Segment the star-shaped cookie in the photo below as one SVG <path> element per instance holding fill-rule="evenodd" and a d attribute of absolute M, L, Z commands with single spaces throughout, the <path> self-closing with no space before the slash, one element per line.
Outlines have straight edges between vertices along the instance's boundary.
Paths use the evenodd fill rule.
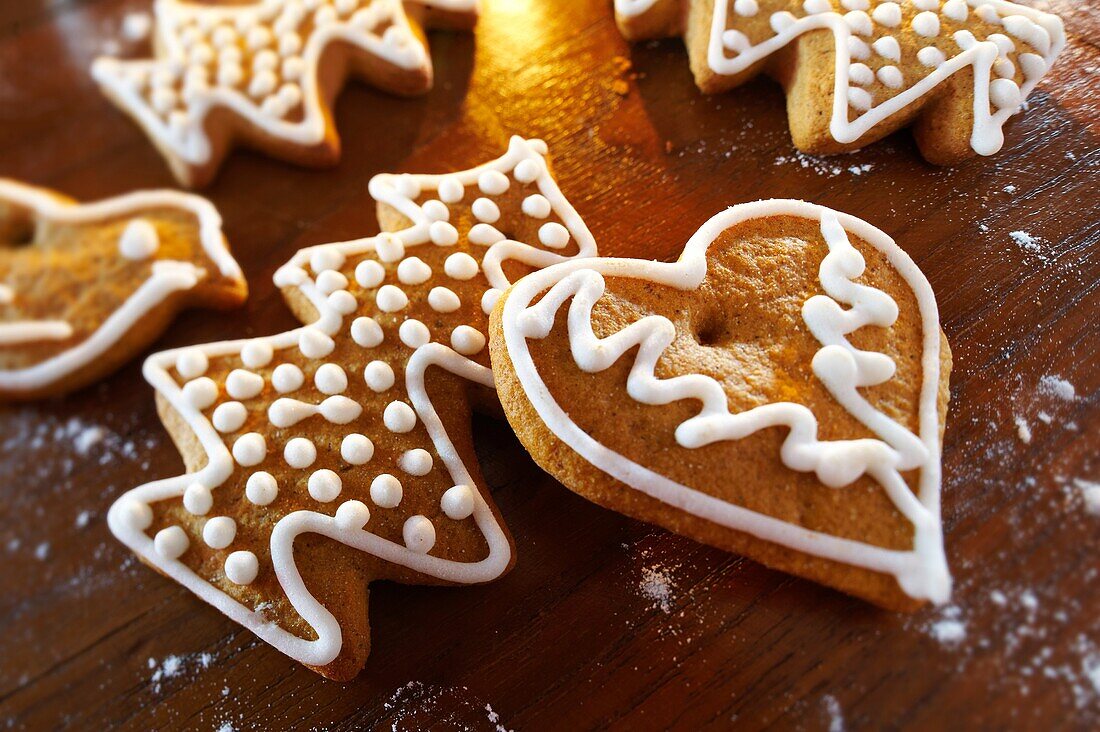
<path fill-rule="evenodd" d="M 486 341 L 488 314 L 500 294 L 517 276 L 570 258 L 595 255 L 593 237 L 551 177 L 542 141 L 513 138 L 505 156 L 479 167 L 450 175 L 380 175 L 369 183 L 385 234 L 303 249 L 274 276 L 292 308 L 306 326 L 274 336 L 193 346 L 157 354 L 147 360 L 144 373 L 156 390 L 162 418 L 184 456 L 188 473 L 140 486 L 120 497 L 109 512 L 109 528 L 144 560 L 290 656 L 332 678 L 349 679 L 362 667 L 370 648 L 366 587 L 375 578 L 422 584 L 477 584 L 499 578 L 513 563 L 512 546 L 477 468 L 469 410 L 496 403 Z"/>
<path fill-rule="evenodd" d="M 250 4 L 214 5 L 178 0 L 157 0 L 155 7 L 156 57 L 149 60 L 122 61 L 111 58 L 96 59 L 91 72 L 106 95 L 139 123 L 165 157 L 178 180 L 187 187 L 201 187 L 210 181 L 233 145 L 239 141 L 283 159 L 305 165 L 329 165 L 339 160 L 339 139 L 332 120 L 331 105 L 348 76 L 356 76 L 388 92 L 403 95 L 423 94 L 432 86 L 432 67 L 424 32 L 426 28 L 471 29 L 477 21 L 479 0 L 264 0 Z"/>
<path fill-rule="evenodd" d="M 764 72 L 775 78 L 786 87 L 789 123 L 795 147 L 808 153 L 837 153 L 855 150 L 910 124 L 924 158 L 936 164 L 952 164 L 973 156 L 994 154 L 1003 146 L 1003 124 L 1015 113 L 1053 63 L 1065 43 L 1064 27 L 1058 16 L 1003 0 L 615 0 L 616 20 L 627 39 L 639 39 L 683 35 L 697 85 L 707 94 L 729 90 Z"/>

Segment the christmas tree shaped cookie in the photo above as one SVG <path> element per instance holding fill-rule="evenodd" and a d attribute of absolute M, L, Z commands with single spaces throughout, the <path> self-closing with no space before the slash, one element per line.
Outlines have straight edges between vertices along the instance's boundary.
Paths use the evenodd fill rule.
<path fill-rule="evenodd" d="M 151 356 L 144 371 L 156 390 L 161 416 L 185 458 L 187 474 L 137 487 L 118 499 L 109 513 L 110 529 L 143 559 L 291 657 L 334 679 L 356 675 L 368 654 L 367 586 L 374 578 L 421 584 L 487 583 L 507 571 L 513 562 L 512 545 L 478 471 L 470 424 L 470 409 L 495 402 L 486 338 L 488 313 L 511 280 L 542 267 L 595 253 L 593 238 L 550 176 L 542 141 L 513 138 L 506 155 L 480 167 L 450 175 L 380 175 L 369 183 L 385 234 L 304 249 L 278 271 L 275 278 L 304 327 L 274 336 L 190 347 Z"/>
<path fill-rule="evenodd" d="M 933 291 L 913 261 L 884 233 L 855 218 L 800 201 L 766 201 L 735 206 L 713 217 L 691 238 L 677 263 L 604 258 L 570 262 L 533 273 L 508 290 L 492 314 L 491 343 L 494 373 L 508 420 L 536 461 L 568 487 L 602 505 L 895 609 L 910 609 L 925 601 L 944 602 L 951 592 L 940 523 L 940 445 L 947 405 L 951 353 L 940 329 Z"/>
<path fill-rule="evenodd" d="M 855 150 L 910 124 L 924 158 L 936 164 L 951 164 L 973 156 L 994 154 L 1003 146 L 1003 124 L 1015 113 L 1053 63 L 1066 42 L 1062 21 L 1051 14 L 1003 0 L 615 0 L 616 18 L 625 36 L 633 40 L 683 35 L 697 85 L 707 94 L 729 90 L 764 72 L 786 87 L 789 123 L 795 146 L 808 153 L 837 153 Z"/>
<path fill-rule="evenodd" d="M 339 139 L 332 120 L 331 105 L 348 76 L 356 76 L 387 92 L 403 95 L 422 94 L 432 87 L 432 68 L 424 28 L 471 29 L 478 16 L 478 0 L 264 0 L 252 3 L 215 5 L 179 0 L 156 0 L 156 58 L 149 60 L 125 61 L 104 57 L 94 62 L 92 73 L 106 95 L 140 124 L 166 158 L 179 181 L 190 188 L 208 184 L 232 146 L 240 141 L 289 161 L 307 165 L 329 165 L 339 159 Z"/>
<path fill-rule="evenodd" d="M 157 338 L 177 311 L 188 306 L 227 308 L 242 304 L 247 294 L 246 282 L 224 239 L 219 214 L 205 199 L 172 191 L 145 191 L 83 205 L 57 193 L 0 178 L 0 401 L 32 399 L 72 391 L 108 374 Z"/>

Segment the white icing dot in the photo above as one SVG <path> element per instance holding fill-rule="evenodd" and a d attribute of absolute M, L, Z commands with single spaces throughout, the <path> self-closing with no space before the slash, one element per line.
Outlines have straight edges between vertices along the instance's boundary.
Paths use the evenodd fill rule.
<path fill-rule="evenodd" d="M 329 295 L 326 302 L 329 307 L 336 312 L 342 315 L 349 315 L 357 309 L 358 303 L 355 297 L 347 290 L 337 290 Z"/>
<path fill-rule="evenodd" d="M 402 499 L 403 491 L 401 483 L 395 476 L 388 474 L 381 474 L 372 481 L 370 488 L 370 496 L 373 503 L 382 508 L 393 508 L 399 505 Z"/>
<path fill-rule="evenodd" d="M 999 109 L 1014 109 L 1019 106 L 1022 100 L 1021 90 L 1013 80 L 1004 78 L 994 80 L 990 85 L 990 99 L 995 106 Z"/>
<path fill-rule="evenodd" d="M 374 445 L 368 438 L 361 434 L 353 433 L 344 437 L 341 443 L 341 456 L 345 462 L 351 465 L 362 465 L 370 461 L 374 453 Z"/>
<path fill-rule="evenodd" d="M 436 541 L 436 532 L 433 524 L 427 517 L 420 515 L 415 515 L 406 520 L 403 527 L 403 537 L 408 548 L 413 551 L 422 554 L 427 554 L 433 547 Z"/>
<path fill-rule="evenodd" d="M 176 362 L 176 370 L 182 378 L 187 380 L 194 379 L 205 374 L 209 367 L 208 358 L 203 352 L 197 349 L 188 349 L 181 352 L 178 356 Z"/>
<path fill-rule="evenodd" d="M 478 263 L 473 257 L 466 253 L 462 252 L 450 255 L 446 260 L 444 266 L 445 273 L 451 278 L 465 281 L 473 278 L 479 273 L 480 269 Z"/>
<path fill-rule="evenodd" d="M 154 538 L 154 550 L 160 555 L 169 559 L 177 559 L 186 551 L 189 545 L 189 540 L 183 529 L 178 526 L 170 526 L 159 531 Z"/>
<path fill-rule="evenodd" d="M 342 290 L 347 288 L 349 283 L 346 277 L 341 273 L 335 270 L 325 270 L 316 277 L 316 285 L 318 289 L 322 294 L 327 295 L 338 290 Z"/>
<path fill-rule="evenodd" d="M 364 370 L 364 378 L 367 385 L 375 392 L 382 392 L 387 390 L 392 387 L 395 381 L 395 375 L 393 370 L 386 362 L 376 360 L 368 363 Z"/>
<path fill-rule="evenodd" d="M 829 0 L 805 0 L 803 3 L 803 10 L 808 14 L 817 14 L 832 11 L 832 6 Z"/>
<path fill-rule="evenodd" d="M 896 39 L 890 36 L 885 36 L 876 40 L 871 46 L 877 54 L 890 60 L 896 61 L 900 61 L 901 55 L 900 45 Z"/>
<path fill-rule="evenodd" d="M 455 203 L 461 201 L 464 195 L 464 187 L 460 181 L 454 176 L 447 176 L 440 180 L 438 188 L 439 198 L 446 203 Z"/>
<path fill-rule="evenodd" d="M 159 247 L 159 237 L 155 225 L 144 219 L 135 219 L 128 224 L 120 237 L 118 244 L 119 250 L 122 256 L 131 260 L 144 260 L 154 256 Z"/>
<path fill-rule="evenodd" d="M 845 14 L 843 18 L 847 26 L 855 33 L 860 35 L 869 36 L 873 33 L 873 24 L 869 15 L 865 12 L 861 10 L 855 10 Z"/>
<path fill-rule="evenodd" d="M 930 11 L 939 9 L 940 0 L 912 0 L 912 4 L 919 10 Z"/>
<path fill-rule="evenodd" d="M 486 341 L 484 334 L 469 325 L 460 325 L 453 330 L 451 336 L 451 341 L 453 349 L 463 355 L 473 355 L 478 353 L 484 348 Z"/>
<path fill-rule="evenodd" d="M 463 520 L 472 515 L 475 507 L 474 493 L 471 487 L 467 485 L 456 485 L 446 491 L 441 498 L 441 508 L 448 517 L 455 520 Z"/>
<path fill-rule="evenodd" d="M 902 15 L 900 7 L 896 2 L 884 2 L 877 6 L 872 12 L 872 19 L 877 23 L 888 28 L 894 28 L 901 24 L 902 19 Z"/>
<path fill-rule="evenodd" d="M 508 190 L 510 183 L 509 178 L 500 171 L 492 170 L 482 171 L 478 178 L 478 186 L 481 191 L 488 195 L 500 195 L 504 193 Z"/>
<path fill-rule="evenodd" d="M 387 313 L 391 313 L 399 311 L 408 305 L 409 300 L 407 296 L 402 290 L 395 286 L 391 285 L 383 285 L 378 291 L 376 297 L 376 303 L 379 309 Z"/>
<path fill-rule="evenodd" d="M 937 67 L 945 61 L 945 56 L 936 46 L 928 46 L 918 51 L 917 56 L 920 63 L 927 67 Z"/>
<path fill-rule="evenodd" d="M 1000 78 L 1005 78 L 1010 79 L 1014 77 L 1016 72 L 1016 69 L 1014 64 L 1006 58 L 1002 57 L 994 61 L 993 69 L 994 73 Z"/>
<path fill-rule="evenodd" d="M 380 260 L 388 263 L 398 261 L 405 256 L 405 247 L 403 241 L 397 236 L 391 233 L 382 233 L 377 236 L 375 240 L 375 246 L 376 252 Z"/>
<path fill-rule="evenodd" d="M 928 38 L 936 37 L 940 31 L 940 22 L 937 14 L 930 11 L 924 11 L 915 16 L 911 24 L 914 32 L 920 36 Z"/>
<path fill-rule="evenodd" d="M 556 222 L 550 222 L 540 226 L 538 234 L 540 242 L 544 245 L 553 248 L 563 248 L 568 244 L 570 237 L 568 230 L 561 224 Z"/>
<path fill-rule="evenodd" d="M 220 433 L 231 433 L 240 429 L 246 420 L 247 416 L 247 410 L 244 405 L 239 402 L 234 401 L 220 404 L 214 411 L 212 418 L 212 424 Z"/>
<path fill-rule="evenodd" d="M 374 260 L 364 260 L 358 264 L 355 270 L 355 279 L 360 286 L 366 289 L 372 289 L 378 286 L 383 281 L 385 274 L 385 270 L 381 264 Z"/>
<path fill-rule="evenodd" d="M 486 246 L 494 244 L 505 239 L 505 235 L 491 225 L 483 223 L 479 223 L 472 226 L 467 235 L 468 241 L 473 244 Z"/>
<path fill-rule="evenodd" d="M 434 288 L 430 291 L 427 299 L 430 307 L 437 312 L 446 313 L 455 312 L 460 306 L 460 300 L 458 295 L 448 288 L 440 286 Z"/>
<path fill-rule="evenodd" d="M 370 519 L 370 512 L 367 506 L 363 502 L 356 500 L 351 500 L 343 503 L 337 510 L 334 519 L 336 525 L 338 529 L 344 531 L 359 530 L 363 528 Z"/>
<path fill-rule="evenodd" d="M 481 308 L 486 315 L 490 314 L 502 294 L 501 290 L 494 288 L 486 290 L 481 299 Z"/>
<path fill-rule="evenodd" d="M 738 15 L 744 17 L 751 17 L 756 15 L 759 10 L 759 6 L 757 0 L 735 0 L 734 5 L 734 12 Z"/>
<path fill-rule="evenodd" d="M 399 328 L 399 338 L 405 345 L 411 348 L 418 348 L 430 342 L 431 336 L 430 332 L 427 326 L 419 320 L 413 319 L 408 319 L 401 324 Z"/>
<path fill-rule="evenodd" d="M 319 406 L 318 411 L 324 419 L 333 424 L 348 424 L 361 414 L 362 408 L 357 402 L 345 396 L 337 395 L 325 399 Z"/>
<path fill-rule="evenodd" d="M 440 246 L 453 246 L 459 241 L 459 232 L 453 225 L 445 221 L 435 221 L 429 227 L 429 236 L 433 244 Z"/>
<path fill-rule="evenodd" d="M 849 105 L 853 108 L 860 111 L 866 111 L 870 109 L 872 105 L 872 97 L 866 90 L 854 87 L 849 87 L 847 94 Z"/>
<path fill-rule="evenodd" d="M 314 500 L 325 503 L 335 500 L 339 495 L 342 489 L 342 480 L 334 471 L 327 469 L 320 469 L 311 474 L 307 482 L 307 488 L 310 495 Z"/>
<path fill-rule="evenodd" d="M 309 439 L 301 437 L 297 437 L 288 441 L 284 449 L 284 458 L 288 464 L 292 467 L 301 469 L 309 467 L 316 459 L 317 452 L 314 445 Z"/>
<path fill-rule="evenodd" d="M 958 22 L 965 21 L 968 16 L 968 9 L 965 0 L 948 0 L 942 8 L 941 13 L 945 16 Z"/>
<path fill-rule="evenodd" d="M 206 486 L 199 483 L 192 483 L 185 490 L 183 497 L 183 504 L 186 510 L 191 514 L 201 516 L 207 513 L 211 510 L 213 502 L 213 496 L 211 490 Z"/>
<path fill-rule="evenodd" d="M 422 476 L 426 475 L 431 471 L 433 464 L 433 460 L 430 454 L 425 450 L 420 448 L 416 448 L 407 451 L 398 458 L 398 465 L 400 469 L 409 474 L 415 476 Z"/>
<path fill-rule="evenodd" d="M 890 65 L 879 68 L 877 74 L 877 78 L 886 86 L 893 89 L 897 89 L 902 87 L 904 82 L 904 78 L 902 73 L 898 67 Z"/>
<path fill-rule="evenodd" d="M 276 479 L 270 473 L 263 471 L 258 471 L 249 476 L 246 482 L 245 493 L 247 499 L 255 505 L 262 506 L 268 505 L 274 501 L 278 494 L 278 485 Z"/>
<path fill-rule="evenodd" d="M 314 378 L 315 384 L 319 391 L 327 395 L 341 394 L 347 389 L 348 381 L 346 374 L 343 369 L 339 365 L 332 363 L 326 363 L 319 367 L 316 372 Z"/>
<path fill-rule="evenodd" d="M 841 5 L 848 10 L 859 10 L 864 11 L 869 8 L 869 0 L 841 0 Z"/>
<path fill-rule="evenodd" d="M 234 369 L 228 376 L 226 380 L 226 392 L 235 399 L 249 399 L 255 397 L 262 391 L 265 379 L 257 374 L 243 369 Z"/>
<path fill-rule="evenodd" d="M 985 40 L 995 43 L 998 47 L 1001 56 L 1006 56 L 1016 50 L 1015 44 L 1013 42 L 1009 37 L 1001 33 L 995 33 L 988 36 Z"/>
<path fill-rule="evenodd" d="M 310 256 L 310 267 L 316 276 L 326 271 L 337 270 L 345 263 L 345 257 L 335 246 L 329 245 L 323 245 L 314 249 Z"/>
<path fill-rule="evenodd" d="M 254 581 L 258 573 L 258 560 L 255 554 L 250 551 L 241 550 L 232 552 L 226 559 L 224 566 L 225 576 L 232 582 L 238 585 L 248 585 Z"/>
<path fill-rule="evenodd" d="M 267 450 L 264 436 L 259 433 L 253 432 L 241 436 L 233 443 L 232 454 L 235 460 L 239 465 L 247 467 L 257 465 L 265 459 Z"/>
<path fill-rule="evenodd" d="M 522 183 L 532 183 L 539 175 L 542 169 L 536 159 L 528 158 L 519 162 L 516 166 L 513 173 L 516 179 Z"/>
<path fill-rule="evenodd" d="M 551 212 L 552 208 L 548 199 L 544 196 L 540 194 L 534 194 L 525 198 L 522 204 L 522 210 L 528 217 L 539 219 L 545 219 Z"/>
<path fill-rule="evenodd" d="M 849 53 L 852 59 L 861 60 L 865 60 L 869 58 L 871 54 L 870 46 L 860 38 L 853 36 L 849 36 L 847 42 Z"/>
<path fill-rule="evenodd" d="M 260 340 L 247 342 L 242 348 L 241 353 L 241 358 L 244 365 L 250 368 L 261 368 L 267 365 L 272 360 L 274 353 L 272 346 L 265 342 Z"/>
<path fill-rule="evenodd" d="M 218 388 L 214 381 L 205 376 L 190 381 L 183 387 L 182 392 L 183 399 L 189 404 L 197 409 L 202 410 L 206 409 L 216 401 L 218 394 Z"/>
<path fill-rule="evenodd" d="M 406 403 L 399 401 L 393 401 L 388 404 L 384 411 L 383 418 L 384 425 L 392 432 L 399 433 L 408 433 L 415 427 L 416 421 L 416 415 L 413 409 Z"/>
<path fill-rule="evenodd" d="M 727 49 L 738 53 L 742 53 L 749 49 L 752 44 L 748 37 L 741 31 L 733 29 L 728 29 L 722 33 L 722 45 Z"/>
<path fill-rule="evenodd" d="M 408 174 L 401 174 L 395 179 L 394 188 L 399 194 L 408 198 L 415 198 L 419 196 L 421 191 L 421 187 L 418 181 L 412 176 Z"/>
<path fill-rule="evenodd" d="M 410 285 L 417 285 L 426 282 L 432 276 L 432 271 L 430 267 L 418 257 L 406 257 L 398 266 L 397 272 L 399 281 L 403 284 Z"/>
<path fill-rule="evenodd" d="M 329 355 L 335 349 L 335 344 L 332 338 L 315 327 L 308 326 L 303 328 L 299 337 L 299 349 L 304 356 L 311 359 L 318 359 Z"/>
<path fill-rule="evenodd" d="M 471 210 L 473 214 L 479 221 L 491 224 L 496 222 L 500 217 L 500 210 L 496 203 L 487 198 L 482 197 L 475 200 L 471 206 Z"/>
<path fill-rule="evenodd" d="M 351 326 L 351 334 L 354 341 L 357 345 L 366 348 L 373 348 L 380 344 L 383 340 L 383 332 L 381 327 L 373 318 L 367 317 L 359 317 L 354 320 Z"/>
<path fill-rule="evenodd" d="M 980 5 L 975 8 L 975 14 L 978 15 L 981 20 L 987 23 L 998 25 L 1002 22 L 997 10 L 991 5 Z"/>
<path fill-rule="evenodd" d="M 1017 59 L 1026 79 L 1030 81 L 1042 76 L 1047 71 L 1047 65 L 1045 60 L 1041 55 L 1030 53 L 1019 54 Z"/>
<path fill-rule="evenodd" d="M 284 363 L 276 367 L 272 375 L 272 383 L 276 391 L 283 394 L 293 392 L 300 388 L 304 382 L 304 375 L 300 368 L 293 364 Z"/>
<path fill-rule="evenodd" d="M 152 524 L 154 516 L 152 510 L 149 505 L 143 502 L 131 498 L 125 500 L 120 509 L 123 515 L 123 519 L 127 524 L 136 528 L 141 531 L 146 530 Z"/>
<path fill-rule="evenodd" d="M 425 216 L 432 221 L 445 221 L 449 220 L 450 214 L 449 208 L 442 201 L 435 199 L 424 202 L 421 208 Z"/>
<path fill-rule="evenodd" d="M 232 543 L 236 535 L 236 522 L 229 516 L 218 516 L 208 520 L 203 527 L 203 540 L 210 547 L 216 549 L 224 549 Z"/>
<path fill-rule="evenodd" d="M 875 77 L 874 73 L 866 64 L 856 62 L 850 65 L 849 70 L 849 79 L 851 83 L 862 86 L 867 85 L 873 82 Z"/>
<path fill-rule="evenodd" d="M 793 14 L 788 11 L 781 11 L 773 13 L 770 17 L 769 23 L 774 33 L 779 34 L 790 27 L 795 24 L 797 20 Z"/>

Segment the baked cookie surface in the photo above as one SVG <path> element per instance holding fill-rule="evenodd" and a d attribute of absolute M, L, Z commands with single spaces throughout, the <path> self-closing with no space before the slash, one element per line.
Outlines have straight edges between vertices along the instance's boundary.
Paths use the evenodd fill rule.
<path fill-rule="evenodd" d="M 155 7 L 155 58 L 147 60 L 96 59 L 91 72 L 105 94 L 145 130 L 183 186 L 200 187 L 212 180 L 226 155 L 238 141 L 290 162 L 315 166 L 333 165 L 340 157 L 340 145 L 330 106 L 349 76 L 358 77 L 384 91 L 401 95 L 419 95 L 431 89 L 433 73 L 424 30 L 432 28 L 470 30 L 478 18 L 478 0 L 264 0 L 252 3 L 214 5 L 180 0 L 157 0 Z"/>
<path fill-rule="evenodd" d="M 161 416 L 183 455 L 188 473 L 135 488 L 118 499 L 107 517 L 111 530 L 147 563 L 182 584 L 281 651 L 333 679 L 351 679 L 370 653 L 366 586 L 375 579 L 422 584 L 466 584 L 492 581 L 513 565 L 512 544 L 478 469 L 470 423 L 470 410 L 496 406 L 486 340 L 489 311 L 511 280 L 536 268 L 595 253 L 593 238 L 551 177 L 542 141 L 513 138 L 505 156 L 477 168 L 449 175 L 379 175 L 369 184 L 385 234 L 303 249 L 274 276 L 293 311 L 306 326 L 274 336 L 202 345 L 156 354 L 147 361 L 144 374 L 156 389 Z"/>
<path fill-rule="evenodd" d="M 886 234 L 855 218 L 800 201 L 766 201 L 736 206 L 712 218 L 692 238 L 675 264 L 606 257 L 557 265 L 522 279 L 498 303 L 491 321 L 491 347 L 498 390 L 509 421 L 537 463 L 574 491 L 609 508 L 895 609 L 911 609 L 926 601 L 944 602 L 951 592 L 940 523 L 940 445 L 948 398 L 950 351 L 940 328 L 932 289 L 910 258 Z"/>
<path fill-rule="evenodd" d="M 198 197 L 170 191 L 144 191 L 83 205 L 52 191 L 0 178 L 0 400 L 26 400 L 73 391 L 108 374 L 158 337 L 178 310 L 188 307 L 230 308 L 241 304 L 247 296 L 247 284 L 222 235 L 220 216 L 210 203 Z"/>
<path fill-rule="evenodd" d="M 1003 0 L 632 0 L 615 0 L 616 19 L 624 35 L 632 40 L 683 35 L 697 86 L 705 93 L 723 92 L 765 72 L 786 88 L 789 125 L 795 146 L 806 153 L 829 154 L 855 150 L 910 125 L 923 156 L 934 164 L 952 164 L 977 155 L 992 155 L 1004 145 L 1003 124 L 1019 109 L 1065 45 L 1065 30 L 1058 16 Z"/>

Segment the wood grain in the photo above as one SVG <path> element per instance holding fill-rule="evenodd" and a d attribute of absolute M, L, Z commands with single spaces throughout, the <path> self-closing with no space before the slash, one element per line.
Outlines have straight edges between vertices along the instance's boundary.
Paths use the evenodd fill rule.
<path fill-rule="evenodd" d="M 855 155 L 807 159 L 790 148 L 781 90 L 765 80 L 710 99 L 695 92 L 679 41 L 628 46 L 618 37 L 604 0 L 490 0 L 476 36 L 434 34 L 437 88 L 423 99 L 399 100 L 353 83 L 335 106 L 345 157 L 336 169 L 310 172 L 238 150 L 206 193 L 219 207 L 254 294 L 244 309 L 232 314 L 186 313 L 154 348 L 278 332 L 296 324 L 271 283 L 272 271 L 301 246 L 375 232 L 367 181 L 375 172 L 460 170 L 499 152 L 512 132 L 548 139 L 561 186 L 595 233 L 603 254 L 672 257 L 698 225 L 728 204 L 768 197 L 800 197 L 855 214 L 888 232 L 918 261 L 936 291 L 956 361 L 945 449 L 944 519 L 956 591 L 951 607 L 901 617 L 600 509 L 540 474 L 502 423 L 482 419 L 475 424 L 486 476 L 517 542 L 518 562 L 512 574 L 488 587 L 453 589 L 375 585 L 372 591 L 373 653 L 363 676 L 348 685 L 332 684 L 290 661 L 177 586 L 138 564 L 106 531 L 105 509 L 126 488 L 180 471 L 181 461 L 159 423 L 137 359 L 109 380 L 63 400 L 0 410 L 0 723 L 16 729 L 363 729 L 830 728 L 839 718 L 848 729 L 1091 729 L 1100 722 L 1100 519 L 1083 511 L 1079 480 L 1100 480 L 1097 329 L 1100 270 L 1100 22 L 1095 2 L 1050 1 L 1067 22 L 1071 45 L 1021 117 L 1010 123 L 1003 153 L 944 171 L 924 164 L 906 132 Z M 168 170 L 141 133 L 98 94 L 86 72 L 91 59 L 118 35 L 124 13 L 148 6 L 135 0 L 26 1 L 0 4 L 0 172 L 89 200 L 172 182 Z M 1062 377 L 1075 386 L 1075 398 L 1063 401 L 1041 385 Z M 1024 250 L 1011 236 L 1021 230 L 1039 238 L 1037 251 Z M 960 642 L 945 641 L 955 621 L 966 631 Z M 1017 417 L 1030 426 L 1030 443 L 1018 437 Z"/>

